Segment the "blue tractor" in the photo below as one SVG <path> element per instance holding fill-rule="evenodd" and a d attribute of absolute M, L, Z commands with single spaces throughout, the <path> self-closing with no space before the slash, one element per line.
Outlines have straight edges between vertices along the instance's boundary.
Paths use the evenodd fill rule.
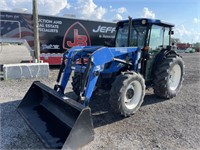
<path fill-rule="evenodd" d="M 27 122 L 49 149 L 50 148 L 75 149 L 93 140 L 94 136 L 93 126 L 89 104 L 92 94 L 99 89 L 102 89 L 110 92 L 109 102 L 114 112 L 124 115 L 125 117 L 133 115 L 139 109 L 143 102 L 146 87 L 152 87 L 157 96 L 168 99 L 175 97 L 182 84 L 184 71 L 184 64 L 182 58 L 171 48 L 170 41 L 174 25 L 153 19 L 133 19 L 129 17 L 129 19 L 117 23 L 115 41 L 107 42 L 107 46 L 79 46 L 71 48 L 68 52 L 64 54 L 63 63 L 62 63 L 55 87 L 52 89 L 43 84 L 38 81 L 34 82 L 20 104 L 18 108 L 19 113 L 24 117 Z M 72 86 L 73 90 L 78 97 L 78 100 L 73 100 L 65 95 L 65 90 L 71 75 L 72 77 Z"/>

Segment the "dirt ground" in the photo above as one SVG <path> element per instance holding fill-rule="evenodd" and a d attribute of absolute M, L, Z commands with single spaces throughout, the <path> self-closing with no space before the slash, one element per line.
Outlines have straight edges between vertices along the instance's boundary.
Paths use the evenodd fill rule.
<path fill-rule="evenodd" d="M 86 150 L 103 149 L 124 149 L 144 150 L 142 149 L 151 150 L 163 149 L 180 150 L 195 150 L 200 149 L 200 69 L 200 54 L 198 53 L 186 54 L 182 54 L 185 64 L 185 79 L 181 90 L 175 98 L 168 100 L 158 99 L 153 93 L 153 89 L 147 89 L 143 105 L 135 115 L 127 118 L 117 115 L 111 112 L 108 100 L 109 95 L 107 93 L 103 93 L 93 96 L 90 105 L 92 109 L 92 120 L 93 118 L 95 136 L 94 137 L 94 141 L 80 149 Z M 1 130 L 1 139 L 0 137 L 1 144 L 0 149 L 45 149 L 45 148 L 39 139 L 25 123 L 21 116 L 17 113 L 16 108 L 32 83 L 36 79 L 22 79 L 18 80 L 0 81 L 0 106 L 1 120 L 0 124 Z M 51 87 L 55 84 L 56 76 L 58 72 L 58 68 L 51 68 L 49 79 L 37 79 Z M 68 87 L 67 91 L 71 92 L 71 87 Z"/>

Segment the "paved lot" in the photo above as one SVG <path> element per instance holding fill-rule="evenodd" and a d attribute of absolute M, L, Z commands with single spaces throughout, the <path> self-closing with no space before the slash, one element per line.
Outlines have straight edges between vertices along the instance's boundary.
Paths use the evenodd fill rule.
<path fill-rule="evenodd" d="M 134 149 L 138 150 L 143 149 L 164 149 L 183 150 L 190 149 L 195 150 L 200 148 L 200 93 L 199 95 L 200 87 L 200 53 L 195 53 L 193 54 L 181 54 L 185 62 L 185 78 L 182 89 L 176 97 L 170 100 L 163 101 L 163 100 L 156 97 L 153 93 L 152 89 L 147 90 L 144 103 L 140 110 L 133 116 L 126 118 L 113 114 L 110 110 L 110 107 L 108 103 L 108 94 L 102 94 L 94 96 L 91 103 L 93 117 L 95 136 L 94 141 L 82 148 L 86 150 L 91 149 L 128 149 L 126 150 Z M 25 123 L 16 110 L 17 107 L 24 95 L 34 80 L 35 79 L 23 79 L 21 80 L 0 81 L 0 89 L 1 131 L 1 145 L 0 149 L 44 149 L 43 145 L 37 137 Z M 51 69 L 51 71 L 49 79 L 37 79 L 51 87 L 54 85 L 58 71 L 57 69 Z M 68 93 L 71 89 L 70 87 L 67 89 Z"/>

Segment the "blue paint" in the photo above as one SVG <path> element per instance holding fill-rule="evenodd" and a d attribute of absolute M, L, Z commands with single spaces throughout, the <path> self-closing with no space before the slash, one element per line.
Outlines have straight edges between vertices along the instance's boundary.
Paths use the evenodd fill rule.
<path fill-rule="evenodd" d="M 66 64 L 61 84 L 62 89 L 65 89 L 69 80 L 72 71 L 72 67 L 76 69 L 74 70 L 78 72 L 82 71 L 80 70 L 85 71 L 85 65 L 82 69 L 81 65 L 75 64 L 76 61 L 81 58 L 86 58 L 91 59 L 91 65 L 88 76 L 87 80 L 86 89 L 84 93 L 85 101 L 83 105 L 86 106 L 89 102 L 91 98 L 93 92 L 98 79 L 101 73 L 104 74 L 110 74 L 116 72 L 117 72 L 124 67 L 124 64 L 119 62 L 113 61 L 114 58 L 117 58 L 123 60 L 129 59 L 133 65 L 132 70 L 137 71 L 138 55 L 138 51 L 139 53 L 140 49 L 136 47 L 123 47 L 113 48 L 115 47 L 110 48 L 106 47 L 90 46 L 85 46 L 87 47 L 82 46 L 78 46 L 70 49 L 68 54 L 65 55 L 66 59 Z M 109 62 L 110 64 L 108 68 L 106 68 L 106 64 L 108 65 Z"/>

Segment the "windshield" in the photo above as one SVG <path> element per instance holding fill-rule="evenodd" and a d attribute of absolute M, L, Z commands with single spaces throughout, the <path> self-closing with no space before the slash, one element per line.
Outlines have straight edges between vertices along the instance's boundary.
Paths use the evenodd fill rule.
<path fill-rule="evenodd" d="M 142 47 L 140 48 L 144 47 L 145 38 L 147 30 L 147 27 L 146 26 L 138 25 L 133 25 L 131 32 L 131 39 L 130 46 L 135 47 L 135 46 L 138 47 Z M 116 47 L 127 47 L 128 45 L 128 37 L 129 25 L 127 24 L 122 25 L 124 26 L 119 26 L 116 38 L 116 44 L 115 42 Z"/>

